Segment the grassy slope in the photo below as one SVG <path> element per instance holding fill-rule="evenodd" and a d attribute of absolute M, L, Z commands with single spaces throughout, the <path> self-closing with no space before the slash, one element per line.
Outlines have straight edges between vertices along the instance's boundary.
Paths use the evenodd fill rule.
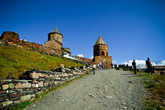
<path fill-rule="evenodd" d="M 151 93 L 151 95 L 145 99 L 148 99 L 145 102 L 146 107 L 145 110 L 165 110 L 165 77 L 164 75 L 152 74 L 153 75 L 146 73 L 137 73 L 137 75 L 142 77 L 146 88 L 148 88 L 148 89 Z"/>
<path fill-rule="evenodd" d="M 59 57 L 55 57 L 41 54 L 37 52 L 34 52 L 19 48 L 15 47 L 4 46 L 0 45 L 0 78 L 4 79 L 5 78 L 10 77 L 10 78 L 14 77 L 15 78 L 19 78 L 20 75 L 24 72 L 30 69 L 47 70 L 49 70 L 57 68 L 60 64 L 64 64 L 66 67 L 71 66 L 80 66 L 81 64 L 74 62 L 70 60 L 64 59 Z"/>

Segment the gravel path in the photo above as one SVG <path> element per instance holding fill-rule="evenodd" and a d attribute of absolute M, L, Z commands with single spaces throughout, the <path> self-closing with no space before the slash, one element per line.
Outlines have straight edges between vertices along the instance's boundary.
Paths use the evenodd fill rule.
<path fill-rule="evenodd" d="M 142 98 L 143 94 L 144 96 L 144 89 L 138 77 L 134 75 L 127 72 L 112 70 L 101 70 L 96 72 L 96 76 L 91 74 L 73 82 L 67 86 L 64 87 L 50 93 L 38 102 L 26 108 L 26 110 L 141 110 L 143 109 Z"/>

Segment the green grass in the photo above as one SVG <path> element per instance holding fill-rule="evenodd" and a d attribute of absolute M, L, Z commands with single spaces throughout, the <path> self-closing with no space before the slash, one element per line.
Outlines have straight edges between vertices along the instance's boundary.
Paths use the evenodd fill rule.
<path fill-rule="evenodd" d="M 74 61 L 66 59 L 60 58 L 62 57 L 57 57 L 45 55 L 41 54 L 37 52 L 25 50 L 26 49 L 19 48 L 12 46 L 6 46 L 0 45 L 0 79 L 12 78 L 16 78 L 17 79 L 26 71 L 31 69 L 44 70 L 49 70 L 54 69 L 60 66 L 60 64 L 64 64 L 66 66 L 64 67 L 75 66 L 82 66 L 82 64 L 74 62 Z"/>
<path fill-rule="evenodd" d="M 152 93 L 149 96 L 145 97 L 145 102 L 144 100 L 145 106 L 145 110 L 165 110 L 165 77 L 164 75 L 152 74 L 153 75 L 146 73 L 140 73 L 140 72 L 136 74 L 141 77 L 142 77 L 142 80 L 144 84 L 145 88 L 149 89 L 148 90 L 148 92 Z"/>

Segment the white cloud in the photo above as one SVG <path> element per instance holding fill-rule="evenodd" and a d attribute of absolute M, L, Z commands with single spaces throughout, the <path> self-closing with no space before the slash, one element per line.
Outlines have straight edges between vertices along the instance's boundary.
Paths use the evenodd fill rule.
<path fill-rule="evenodd" d="M 93 59 L 93 56 L 91 56 L 90 59 Z"/>
<path fill-rule="evenodd" d="M 84 57 L 84 55 L 83 54 L 79 54 L 76 56 L 80 57 Z"/>
<path fill-rule="evenodd" d="M 151 62 L 152 64 L 152 66 L 156 66 L 157 64 L 155 62 Z"/>
<path fill-rule="evenodd" d="M 161 64 L 165 64 L 165 60 L 163 60 L 162 59 Z"/>
<path fill-rule="evenodd" d="M 156 65 L 163 66 L 165 65 L 165 60 L 161 60 L 163 61 L 159 61 L 161 62 Z"/>
<path fill-rule="evenodd" d="M 146 68 L 146 61 L 144 60 L 135 60 L 137 68 Z M 133 60 L 128 60 L 130 61 L 124 62 L 124 64 L 128 64 L 129 66 L 133 66 L 132 65 Z M 155 62 L 151 62 L 154 67 L 156 64 Z"/>
<path fill-rule="evenodd" d="M 136 60 L 135 59 L 137 68 L 146 68 L 146 61 L 144 60 Z M 151 62 L 152 64 L 152 66 L 165 66 L 165 60 L 161 60 L 163 61 L 160 61 L 160 63 Z M 129 64 L 127 65 L 132 66 L 132 61 L 134 60 L 129 60 L 129 61 L 122 63 L 125 64 Z"/>

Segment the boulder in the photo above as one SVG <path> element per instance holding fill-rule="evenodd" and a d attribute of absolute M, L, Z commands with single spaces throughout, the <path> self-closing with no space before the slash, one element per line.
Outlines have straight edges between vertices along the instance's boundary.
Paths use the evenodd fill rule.
<path fill-rule="evenodd" d="M 8 94 L 9 99 L 12 100 L 18 100 L 19 98 L 19 96 L 20 98 L 22 94 L 20 93 L 11 93 L 13 94 Z"/>
<path fill-rule="evenodd" d="M 34 88 L 38 88 L 40 86 L 37 84 L 32 84 L 33 89 Z"/>
<path fill-rule="evenodd" d="M 23 87 L 22 83 L 17 83 L 15 87 L 17 89 L 23 88 Z"/>
<path fill-rule="evenodd" d="M 23 88 L 30 88 L 31 87 L 31 83 L 23 83 Z"/>
<path fill-rule="evenodd" d="M 30 73 L 30 78 L 34 79 L 38 79 L 41 75 L 41 73 L 40 73 L 32 72 L 34 73 Z"/>
<path fill-rule="evenodd" d="M 74 66 L 72 66 L 68 69 L 75 70 L 77 68 Z"/>
<path fill-rule="evenodd" d="M 65 68 L 61 67 L 57 68 L 51 71 L 56 72 L 65 72 Z"/>
<path fill-rule="evenodd" d="M 20 100 L 22 101 L 20 102 L 24 102 L 30 100 L 32 97 L 32 95 L 27 95 L 25 96 L 21 96 Z"/>
<path fill-rule="evenodd" d="M 9 86 L 10 89 L 12 89 L 16 86 L 12 83 L 10 83 Z"/>
<path fill-rule="evenodd" d="M 42 81 L 40 82 L 38 82 L 38 86 L 41 87 L 45 86 L 44 85 Z"/>
<path fill-rule="evenodd" d="M 13 103 L 13 101 L 4 101 L 6 102 L 2 102 L 1 105 L 4 106 L 2 107 L 7 106 Z"/>
<path fill-rule="evenodd" d="M 8 84 L 4 84 L 3 86 L 2 84 L 2 90 L 5 90 L 9 88 L 9 85 Z"/>
<path fill-rule="evenodd" d="M 17 100 L 13 101 L 14 104 L 18 104 L 21 103 L 21 100 Z"/>
<path fill-rule="evenodd" d="M 71 69 L 67 68 L 65 68 L 65 72 L 67 73 L 71 73 L 72 72 Z"/>
<path fill-rule="evenodd" d="M 8 96 L 5 92 L 4 94 L 0 94 L 0 102 L 3 102 L 8 100 Z"/>

